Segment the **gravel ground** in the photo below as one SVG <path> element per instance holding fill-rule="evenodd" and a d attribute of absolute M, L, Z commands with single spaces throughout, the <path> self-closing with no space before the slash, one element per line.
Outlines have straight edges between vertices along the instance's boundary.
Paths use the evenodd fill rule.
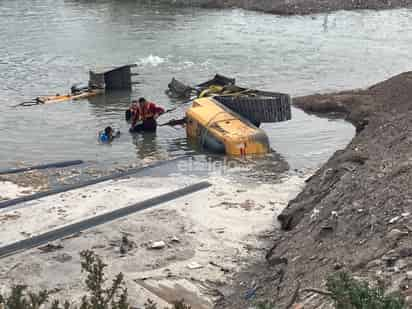
<path fill-rule="evenodd" d="M 262 261 L 235 276 L 232 293 L 219 303 L 219 308 L 245 308 L 256 302 L 268 300 L 275 302 L 278 308 L 286 308 L 300 281 L 301 290 L 308 288 L 324 288 L 326 277 L 339 270 L 346 270 L 368 281 L 382 284 L 389 291 L 401 291 L 411 304 L 411 291 L 412 251 L 412 185 L 412 72 L 407 72 L 366 89 L 322 95 L 313 95 L 294 99 L 294 104 L 307 112 L 345 118 L 356 126 L 357 134 L 346 148 L 335 153 L 325 165 L 306 181 L 306 187 L 282 212 L 278 218 L 283 229 L 272 237 L 273 246 Z M 331 305 L 319 295 L 301 292 L 299 300 L 308 308 L 327 308 Z M 255 290 L 253 297 L 244 297 Z"/>

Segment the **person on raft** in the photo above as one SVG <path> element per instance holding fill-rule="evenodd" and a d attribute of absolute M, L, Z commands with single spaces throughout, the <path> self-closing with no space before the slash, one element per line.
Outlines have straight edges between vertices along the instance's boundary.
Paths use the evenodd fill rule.
<path fill-rule="evenodd" d="M 104 131 L 99 134 L 99 141 L 102 143 L 109 143 L 115 138 L 120 136 L 120 131 L 117 131 L 115 134 L 113 128 L 110 126 L 109 126 L 105 128 Z"/>
<path fill-rule="evenodd" d="M 133 103 L 129 110 L 130 112 L 131 126 L 129 130 L 131 132 L 143 132 L 145 131 L 152 132 L 156 131 L 157 125 L 156 119 L 166 111 L 161 107 L 152 102 L 148 101 L 143 97 L 138 100 L 138 102 L 134 101 L 131 103 Z"/>

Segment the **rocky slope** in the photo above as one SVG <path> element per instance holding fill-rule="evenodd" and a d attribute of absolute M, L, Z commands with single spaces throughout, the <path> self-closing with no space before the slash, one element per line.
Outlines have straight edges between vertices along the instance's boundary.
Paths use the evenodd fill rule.
<path fill-rule="evenodd" d="M 174 0 L 173 3 L 184 5 L 200 5 L 205 7 L 218 8 L 236 7 L 251 10 L 253 10 L 282 15 L 290 15 L 299 14 L 301 15 L 335 11 L 340 10 L 371 9 L 387 9 L 405 7 L 412 7 L 412 0 Z"/>
<path fill-rule="evenodd" d="M 267 300 L 276 301 L 276 308 L 285 308 L 300 283 L 300 301 L 305 304 L 305 308 L 328 308 L 327 302 L 320 294 L 304 293 L 306 288 L 322 288 L 328 275 L 339 270 L 346 270 L 370 281 L 379 283 L 389 290 L 400 290 L 407 296 L 412 295 L 412 280 L 412 254 L 412 168 L 412 72 L 407 72 L 364 90 L 348 91 L 332 94 L 301 97 L 294 100 L 295 105 L 308 112 L 344 117 L 356 126 L 357 134 L 345 150 L 337 151 L 323 167 L 307 181 L 306 187 L 284 210 L 278 217 L 282 230 L 274 239 L 273 247 L 269 251 L 263 264 L 256 265 L 236 277 L 237 287 L 236 292 L 222 300 L 218 306 L 228 308 L 244 308 L 251 303 L 251 298 L 243 297 L 252 287 L 257 290 L 252 302 Z"/>

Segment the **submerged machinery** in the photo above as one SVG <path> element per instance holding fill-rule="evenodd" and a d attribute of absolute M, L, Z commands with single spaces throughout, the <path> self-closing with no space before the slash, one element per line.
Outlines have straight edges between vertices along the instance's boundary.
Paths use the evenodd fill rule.
<path fill-rule="evenodd" d="M 24 102 L 18 105 L 27 106 L 39 104 L 50 104 L 82 99 L 105 93 L 106 91 L 121 90 L 132 90 L 132 86 L 138 82 L 133 81 L 133 77 L 139 74 L 132 72 L 132 68 L 137 66 L 134 64 L 131 65 L 125 65 L 118 67 L 112 67 L 95 69 L 89 71 L 89 82 L 85 84 L 78 83 L 71 86 L 70 93 L 62 95 L 60 94 L 41 96 L 35 98 L 29 101 Z"/>
<path fill-rule="evenodd" d="M 269 141 L 265 132 L 254 125 L 250 121 L 229 109 L 212 97 L 199 98 L 194 100 L 192 105 L 186 112 L 186 125 L 187 135 L 190 140 L 196 141 L 201 145 L 214 152 L 237 156 L 252 154 L 264 154 L 270 151 Z"/>
<path fill-rule="evenodd" d="M 213 79 L 193 87 L 188 86 L 174 78 L 169 85 L 167 93 L 171 97 L 184 99 L 193 98 L 192 105 L 186 112 L 187 134 L 188 138 L 203 147 L 214 152 L 225 153 L 229 155 L 249 155 L 264 154 L 270 151 L 269 139 L 264 131 L 258 127 L 261 123 L 286 121 L 291 119 L 291 99 L 288 94 L 256 90 L 237 86 L 234 79 L 217 74 Z"/>

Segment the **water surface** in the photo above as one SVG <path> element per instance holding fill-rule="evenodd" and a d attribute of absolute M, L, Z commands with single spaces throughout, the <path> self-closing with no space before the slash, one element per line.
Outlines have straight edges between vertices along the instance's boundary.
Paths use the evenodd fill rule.
<path fill-rule="evenodd" d="M 136 1 L 1 0 L 0 8 L 0 167 L 14 166 L 19 160 L 31 163 L 68 159 L 82 159 L 103 164 L 118 162 L 137 162 L 148 157 L 163 158 L 194 152 L 186 142 L 184 128 L 160 127 L 156 135 L 132 136 L 127 133 L 127 125 L 123 120 L 123 112 L 132 98 L 144 96 L 168 108 L 176 105 L 164 93 L 167 84 L 173 76 L 192 84 L 203 81 L 213 76 L 216 72 L 235 77 L 240 85 L 298 95 L 366 86 L 409 68 L 412 57 L 409 50 L 412 34 L 411 10 L 342 12 L 326 15 L 283 17 L 239 10 L 212 10 L 193 8 L 177 8 L 140 4 Z M 319 166 L 337 149 L 344 147 L 354 134 L 353 128 L 344 121 L 321 119 L 293 109 L 293 121 L 262 125 L 270 137 L 272 147 L 287 159 L 292 168 L 311 168 Z M 138 63 L 139 83 L 132 93 L 114 93 L 88 100 L 16 109 L 9 107 L 26 99 L 46 94 L 66 93 L 72 83 L 88 80 L 88 69 L 98 66 L 120 65 L 126 63 Z M 97 132 L 108 125 L 118 128 L 125 133 L 111 145 L 98 145 Z M 185 108 L 181 108 L 172 114 L 163 116 L 162 121 L 182 117 Z"/>

